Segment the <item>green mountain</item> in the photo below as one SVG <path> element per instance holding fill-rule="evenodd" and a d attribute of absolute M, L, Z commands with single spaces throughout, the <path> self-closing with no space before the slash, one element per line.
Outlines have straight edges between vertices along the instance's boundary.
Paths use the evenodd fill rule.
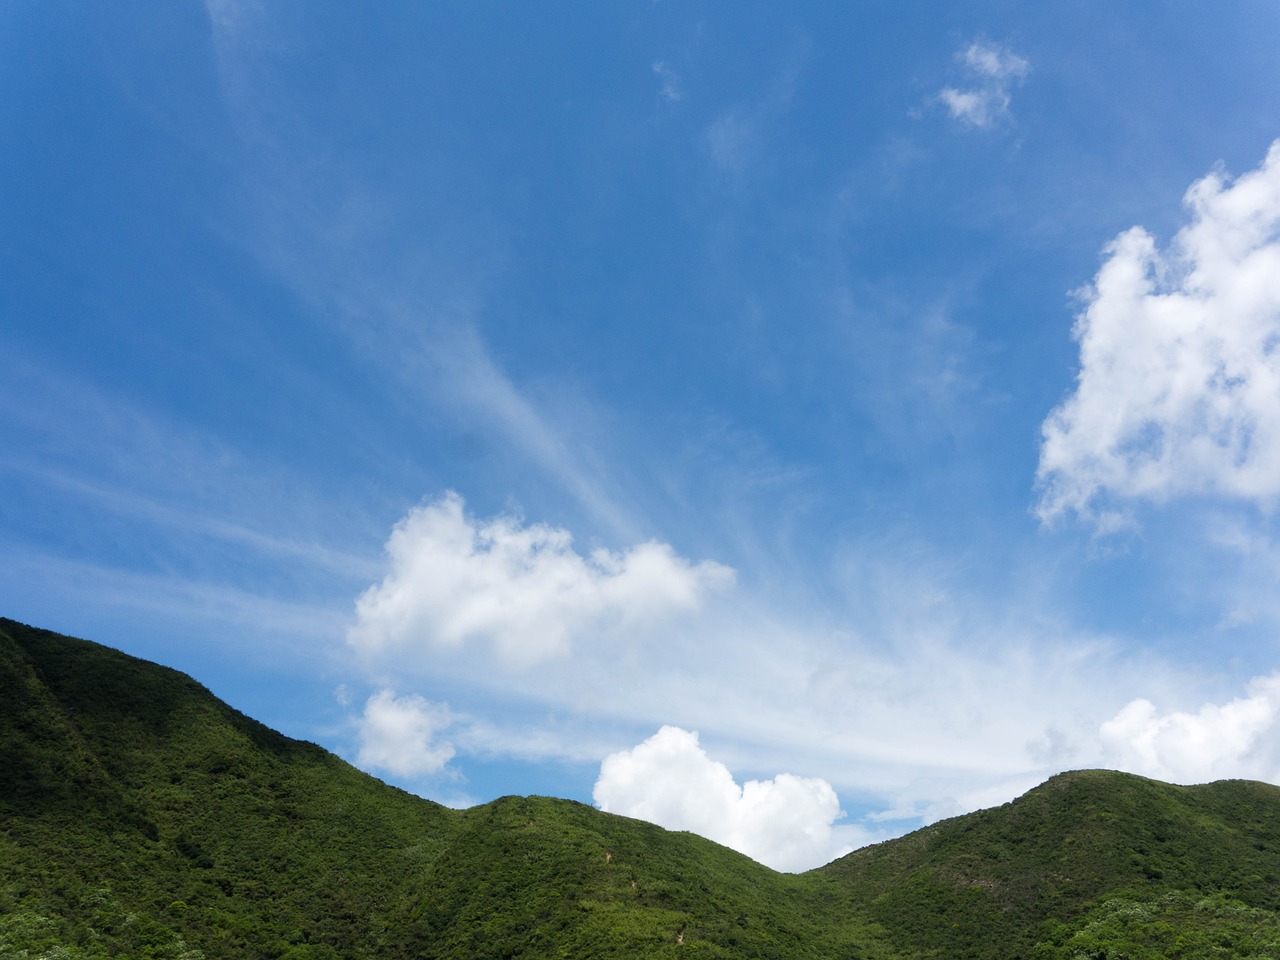
<path fill-rule="evenodd" d="M 942 822 L 898 840 L 872 846 L 805 875 L 781 875 L 712 842 L 562 800 L 508 797 L 465 811 L 452 811 L 379 782 L 314 745 L 291 740 L 236 712 L 188 677 L 101 646 L 0 619 L 0 958 L 636 957 L 905 958 L 1280 958 L 1280 788 L 1238 781 L 1182 788 L 1108 771 L 1061 774 L 1011 804 Z"/>

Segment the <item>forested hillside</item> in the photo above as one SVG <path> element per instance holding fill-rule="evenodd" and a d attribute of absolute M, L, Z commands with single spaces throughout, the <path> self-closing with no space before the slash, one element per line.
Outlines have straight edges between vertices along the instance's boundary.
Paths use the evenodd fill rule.
<path fill-rule="evenodd" d="M 1061 774 L 1009 805 L 949 820 L 802 875 L 782 875 L 709 841 L 561 800 L 511 797 L 457 812 L 387 786 L 314 745 L 291 740 L 242 715 L 180 673 L 89 643 L 0 619 L 0 957 L 153 957 L 157 958 L 502 957 L 1041 958 L 1280 957 L 1280 788 L 1244 781 L 1180 788 L 1110 771 Z"/>

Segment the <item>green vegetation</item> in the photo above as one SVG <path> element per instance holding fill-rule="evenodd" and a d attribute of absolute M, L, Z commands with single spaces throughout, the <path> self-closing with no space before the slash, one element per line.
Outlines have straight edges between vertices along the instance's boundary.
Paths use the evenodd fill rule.
<path fill-rule="evenodd" d="M 314 745 L 292 741 L 235 712 L 184 675 L 93 645 L 0 620 L 0 769 L 6 771 L 0 796 L 0 901 L 11 952 L 45 948 L 13 945 L 17 936 L 53 936 L 87 956 L 166 956 L 190 943 L 208 957 L 300 956 L 405 955 L 400 917 L 411 908 L 403 878 L 434 860 L 458 826 L 459 815 L 369 778 Z"/>
<path fill-rule="evenodd" d="M 1182 788 L 1103 770 L 1061 774 L 1011 804 L 939 823 L 800 876 L 781 875 L 711 842 L 558 799 L 508 797 L 464 812 L 447 809 L 386 785 L 311 744 L 290 740 L 238 713 L 182 674 L 79 640 L 0 619 L 0 958 L 260 958 L 743 957 L 778 958 L 1118 960 L 1280 957 L 1280 788 L 1238 781 Z"/>
<path fill-rule="evenodd" d="M 1280 787 L 1232 780 L 1199 787 L 1177 787 L 1110 771 L 1079 771 L 1055 777 L 1011 804 L 938 823 L 899 840 L 858 851 L 818 871 L 852 905 L 864 906 L 877 921 L 894 931 L 901 947 L 925 955 L 944 946 L 947 957 L 1078 956 L 1045 950 L 1045 944 L 1064 944 L 1062 923 L 1073 933 L 1112 915 L 1120 902 L 1147 906 L 1172 926 L 1227 923 L 1226 915 L 1207 910 L 1177 913 L 1163 897 L 1174 892 L 1199 904 L 1215 894 L 1258 913 L 1229 921 L 1267 927 L 1280 905 Z M 1078 953 L 1086 958 L 1137 957 L 1120 946 L 1127 938 L 1118 936 L 1115 949 Z M 1167 956 L 1234 956 L 1238 955 L 1189 952 Z M 1118 924 L 1095 926 L 1099 938 Z"/>

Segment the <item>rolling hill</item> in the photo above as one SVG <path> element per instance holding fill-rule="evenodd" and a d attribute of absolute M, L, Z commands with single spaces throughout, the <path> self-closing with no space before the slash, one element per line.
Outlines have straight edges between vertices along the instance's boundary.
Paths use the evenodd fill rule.
<path fill-rule="evenodd" d="M 782 875 L 707 840 L 548 797 L 508 797 L 464 811 L 450 810 L 382 783 L 312 744 L 291 740 L 228 707 L 188 676 L 91 643 L 0 619 L 0 957 L 311 958 L 633 957 L 906 958 L 1280 958 L 1280 788 L 1240 780 L 1183 788 L 1105 770 L 1061 774 L 1008 805 L 948 820 L 801 875 Z"/>

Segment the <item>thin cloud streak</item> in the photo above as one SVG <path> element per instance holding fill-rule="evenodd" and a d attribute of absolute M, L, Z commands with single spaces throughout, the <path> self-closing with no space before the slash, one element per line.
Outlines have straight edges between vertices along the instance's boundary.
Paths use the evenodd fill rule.
<path fill-rule="evenodd" d="M 563 434 L 513 383 L 493 360 L 474 327 L 457 325 L 443 329 L 441 338 L 417 338 L 420 344 L 419 363 L 440 374 L 436 398 L 447 403 L 462 399 L 496 429 L 508 445 L 520 450 L 557 480 L 587 511 L 618 535 L 634 539 L 640 525 L 608 491 L 614 486 L 602 469 L 586 466 L 587 452 L 575 453 Z M 404 323 L 406 333 L 413 325 Z"/>
<path fill-rule="evenodd" d="M 308 566 L 354 580 L 367 579 L 377 575 L 381 567 L 375 559 L 331 548 L 322 544 L 273 535 L 243 524 L 225 520 L 188 506 L 176 506 L 126 490 L 90 483 L 79 478 L 43 465 L 0 458 L 0 473 L 25 476 L 84 501 L 98 504 L 117 516 L 149 521 L 181 534 L 248 547 L 264 556 L 300 561 Z"/>
<path fill-rule="evenodd" d="M 4 559 L 5 572 L 0 583 L 57 581 L 60 591 L 87 608 L 143 611 L 173 618 L 189 625 L 198 625 L 201 633 L 215 623 L 251 628 L 245 638 L 266 635 L 285 640 L 284 647 L 270 653 L 284 659 L 303 653 L 313 658 L 317 650 L 335 649 L 346 621 L 345 610 L 303 601 L 291 601 L 222 584 L 194 579 L 178 574 L 123 570 L 118 567 L 35 552 L 25 548 L 18 554 L 7 544 Z"/>
<path fill-rule="evenodd" d="M 150 612 L 204 629 L 214 622 L 262 628 L 265 633 L 301 640 L 340 636 L 344 615 L 314 597 L 336 597 L 377 573 L 377 561 L 308 537 L 316 528 L 315 516 L 339 516 L 296 474 L 246 457 L 220 440 L 168 418 L 146 413 L 113 395 L 53 373 L 17 355 L 12 356 L 0 403 L 11 453 L 0 458 L 0 480 L 17 500 L 21 491 L 39 491 L 42 502 L 55 503 L 62 520 L 54 540 L 19 517 L 7 528 L 4 547 L 13 554 L 11 576 L 27 570 L 39 584 L 55 582 L 74 599 L 69 627 L 94 606 Z M 126 559 L 121 552 L 147 526 L 154 530 L 147 549 Z M 33 553 L 27 539 L 42 538 L 45 545 Z M 219 566 L 218 556 L 233 558 L 231 566 Z M 301 536 L 282 535 L 280 530 L 307 531 Z M 45 398 L 39 405 L 22 401 L 32 396 Z M 333 536 L 337 525 L 329 522 L 324 531 Z M 347 536 L 358 540 L 359 529 L 350 529 Z"/>
<path fill-rule="evenodd" d="M 472 316 L 481 310 L 452 278 L 431 296 L 418 278 L 442 273 L 442 265 L 416 262 L 401 269 L 370 259 L 390 241 L 389 205 L 381 203 L 372 187 L 353 178 L 335 158 L 311 156 L 307 134 L 261 123 L 263 115 L 288 112 L 264 67 L 254 61 L 271 26 L 265 18 L 242 31 L 234 0 L 213 4 L 210 10 L 227 107 L 256 159 L 260 180 L 256 187 L 246 184 L 258 194 L 256 232 L 247 242 L 264 262 L 356 343 L 366 358 L 392 372 L 395 382 L 441 410 L 463 407 L 468 419 L 489 426 L 507 446 L 519 450 L 615 534 L 633 538 L 644 526 L 621 504 L 616 483 L 588 451 L 580 453 L 581 437 L 570 438 L 495 362 Z M 300 166 L 315 171 L 310 188 L 295 176 Z M 415 238 L 414 246 L 445 244 L 445 237 Z"/>
<path fill-rule="evenodd" d="M 808 51 L 808 43 L 798 45 L 789 55 L 788 61 L 775 77 L 763 97 L 742 102 L 723 112 L 707 126 L 704 132 L 704 142 L 714 170 L 734 186 L 742 186 L 757 169 L 766 162 L 771 152 L 767 149 L 769 128 L 786 112 L 795 94 L 803 60 Z"/>

